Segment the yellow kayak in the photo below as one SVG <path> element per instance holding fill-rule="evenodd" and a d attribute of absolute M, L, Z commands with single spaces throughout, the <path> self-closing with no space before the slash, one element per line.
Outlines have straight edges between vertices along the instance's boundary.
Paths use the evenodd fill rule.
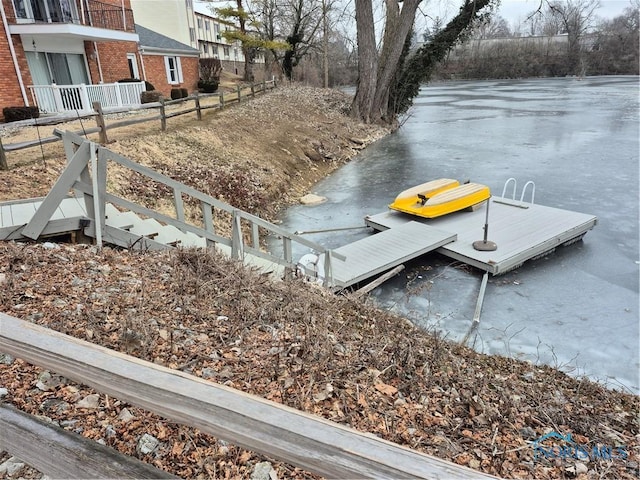
<path fill-rule="evenodd" d="M 438 179 L 411 188 L 400 193 L 389 207 L 394 210 L 426 218 L 434 218 L 465 209 L 485 201 L 490 197 L 490 190 L 487 186 L 475 183 L 466 183 L 461 185 L 457 180 L 447 179 Z"/>

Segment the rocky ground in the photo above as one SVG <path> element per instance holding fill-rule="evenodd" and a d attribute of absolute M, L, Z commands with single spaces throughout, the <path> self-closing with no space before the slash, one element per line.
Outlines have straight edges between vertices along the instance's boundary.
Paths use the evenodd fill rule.
<path fill-rule="evenodd" d="M 276 282 L 215 254 L 195 251 L 137 252 L 64 243 L 34 244 L 0 243 L 0 311 L 86 340 L 297 408 L 451 461 L 506 478 L 635 478 L 639 476 L 639 397 L 611 390 L 585 379 L 572 378 L 552 368 L 474 352 L 410 325 L 407 321 L 376 308 L 371 302 L 328 293 L 299 280 Z M 297 87 L 281 89 L 221 112 L 207 114 L 201 123 L 185 116 L 171 119 L 164 135 L 153 122 L 113 131 L 109 147 L 139 162 L 267 218 L 308 192 L 314 183 L 387 131 L 355 122 L 345 115 L 349 99 L 338 92 Z M 315 478 L 312 474 L 181 426 L 16 359 L 0 355 L 0 394 L 2 401 L 186 478 L 256 478 L 258 469 L 268 478 Z M 64 165 L 60 144 L 8 154 L 10 172 L 0 172 L 0 199 L 43 196 Z M 572 440 L 592 454 L 562 459 L 556 444 L 556 458 L 536 458 L 535 439 L 551 432 L 572 435 Z M 154 204 L 164 201 L 155 189 L 115 170 L 110 178 L 113 189 L 134 199 Z M 0 478 L 41 476 L 7 456 L 0 456 Z M 32 129 L 2 131 L 3 144 L 16 143 L 38 133 Z M 609 459 L 592 452 L 612 450 Z"/>

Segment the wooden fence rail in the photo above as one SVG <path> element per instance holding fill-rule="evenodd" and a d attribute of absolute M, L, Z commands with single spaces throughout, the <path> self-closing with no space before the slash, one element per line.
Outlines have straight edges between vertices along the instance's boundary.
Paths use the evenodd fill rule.
<path fill-rule="evenodd" d="M 208 94 L 196 94 L 185 98 L 144 104 L 135 111 L 140 111 L 157 109 L 159 114 L 149 117 L 128 119 L 106 124 L 104 114 L 130 112 L 132 109 L 120 110 L 115 110 L 104 113 L 99 102 L 93 102 L 94 113 L 73 117 L 65 116 L 63 120 L 55 117 L 35 120 L 31 125 L 50 125 L 90 118 L 94 118 L 97 126 L 74 132 L 79 135 L 85 135 L 99 133 L 99 143 L 104 144 L 108 143 L 108 130 L 119 128 L 145 122 L 160 120 L 161 131 L 165 131 L 167 127 L 167 119 L 195 112 L 198 120 L 202 120 L 202 111 L 213 109 L 223 109 L 228 105 L 235 102 L 240 103 L 244 97 L 254 97 L 258 93 L 264 93 L 268 90 L 276 87 L 276 80 L 265 81 L 244 87 L 238 86 L 235 92 Z M 5 152 L 11 152 L 59 141 L 61 137 L 54 135 L 34 140 L 3 145 L 0 139 L 0 170 L 8 170 Z M 184 105 L 188 108 L 167 112 L 167 106 Z M 202 101 L 207 99 L 215 100 L 212 104 L 206 104 Z M 190 102 L 194 103 L 194 107 L 189 107 Z"/>
<path fill-rule="evenodd" d="M 99 443 L 50 424 L 5 404 L 0 404 L 0 451 L 6 451 L 28 463 L 32 467 L 54 478 L 87 478 L 148 479 L 175 479 L 179 478 L 132 457 L 123 454 Z M 34 452 L 47 452 L 46 456 Z"/>
<path fill-rule="evenodd" d="M 164 417 L 168 420 L 195 427 L 201 431 L 229 441 L 237 445 L 330 478 L 406 478 L 453 479 L 496 478 L 413 450 L 300 411 L 178 371 L 145 361 L 0 313 L 0 351 L 34 364 Z M 37 436 L 31 451 L 22 460 L 29 463 L 37 456 L 44 456 L 48 450 L 39 448 Z"/>

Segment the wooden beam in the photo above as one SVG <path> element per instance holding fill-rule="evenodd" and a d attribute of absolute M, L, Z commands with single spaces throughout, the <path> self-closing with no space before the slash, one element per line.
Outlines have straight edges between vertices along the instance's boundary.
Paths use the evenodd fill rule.
<path fill-rule="evenodd" d="M 166 118 L 165 103 L 164 99 L 160 99 L 160 113 L 161 127 L 161 131 L 166 131 Z"/>
<path fill-rule="evenodd" d="M 71 160 L 50 191 L 43 202 L 27 225 L 23 229 L 22 234 L 26 237 L 36 240 L 45 228 L 52 215 L 59 206 L 62 200 L 68 195 L 69 191 L 73 185 L 86 169 L 89 161 L 89 153 L 90 143 L 85 141 L 74 154 Z"/>
<path fill-rule="evenodd" d="M 39 238 L 41 238 L 66 234 L 80 230 L 83 220 L 81 217 L 75 217 L 71 218 L 67 218 L 50 220 L 40 234 Z M 0 228 L 0 240 L 24 240 L 22 233 L 24 225 L 15 226 Z"/>
<path fill-rule="evenodd" d="M 2 144 L 1 137 L 0 139 L 0 170 L 9 170 L 9 169 L 5 152 L 4 148 Z"/>
<path fill-rule="evenodd" d="M 442 478 L 453 479 L 496 478 L 443 460 L 423 454 L 382 439 L 276 403 L 145 361 L 0 313 L 0 351 L 48 369 L 76 381 L 160 415 L 168 420 L 195 427 L 201 431 L 229 441 L 237 445 L 266 455 L 330 478 Z"/>
<path fill-rule="evenodd" d="M 15 151 L 32 147 L 60 141 L 60 136 L 51 136 L 49 137 L 45 137 L 40 139 L 21 142 L 4 145 L 5 152 Z M 97 133 L 101 130 L 97 127 L 92 127 L 76 133 L 87 134 Z"/>
<path fill-rule="evenodd" d="M 376 288 L 389 279 L 401 272 L 406 267 L 402 264 L 395 267 L 389 271 L 380 276 L 380 277 L 361 288 L 356 291 L 352 294 L 352 298 L 358 298 Z"/>
<path fill-rule="evenodd" d="M 104 118 L 102 107 L 100 102 L 96 101 L 92 103 L 92 106 L 97 115 L 95 116 L 96 126 L 100 129 L 99 136 L 99 144 L 105 145 L 109 143 L 107 133 L 107 127 Z"/>
<path fill-rule="evenodd" d="M 197 120 L 202 120 L 202 114 L 200 105 L 200 101 L 199 94 L 197 93 L 195 93 L 194 99 L 195 107 L 197 114 Z"/>
<path fill-rule="evenodd" d="M 19 458 L 32 467 L 48 476 L 56 478 L 81 478 L 164 479 L 174 479 L 178 477 L 110 448 L 32 416 L 6 404 L 0 404 L 0 451 L 6 451 Z"/>

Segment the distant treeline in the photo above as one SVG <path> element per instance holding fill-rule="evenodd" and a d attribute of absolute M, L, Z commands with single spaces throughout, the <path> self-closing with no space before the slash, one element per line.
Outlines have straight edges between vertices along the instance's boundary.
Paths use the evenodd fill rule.
<path fill-rule="evenodd" d="M 609 42 L 605 42 L 596 46 L 592 50 L 583 52 L 579 62 L 579 68 L 577 72 L 571 67 L 572 63 L 568 51 L 560 46 L 533 42 L 514 42 L 507 39 L 481 49 L 469 46 L 457 49 L 436 71 L 434 77 L 443 78 L 477 79 L 504 78 L 545 77 L 573 75 L 602 75 L 639 74 L 639 51 L 637 42 L 630 48 L 621 51 Z"/>
<path fill-rule="evenodd" d="M 546 77 L 573 75 L 618 75 L 623 74 L 638 75 L 640 71 L 640 48 L 637 9 L 629 9 L 626 15 L 601 23 L 596 30 L 572 40 L 567 34 L 528 36 L 513 36 L 505 38 L 471 38 L 453 50 L 445 61 L 440 64 L 432 77 L 439 78 L 480 79 L 503 78 Z"/>

